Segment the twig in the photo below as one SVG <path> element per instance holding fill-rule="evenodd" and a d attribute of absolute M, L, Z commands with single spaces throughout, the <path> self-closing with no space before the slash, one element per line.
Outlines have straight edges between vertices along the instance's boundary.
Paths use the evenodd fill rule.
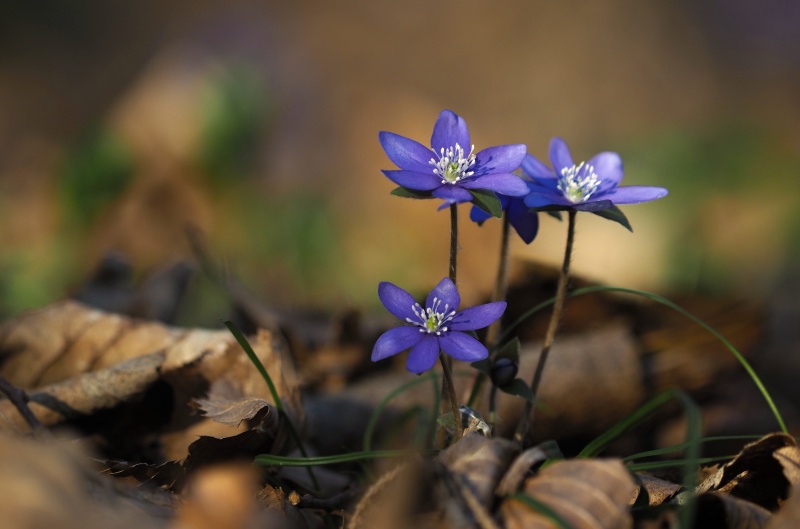
<path fill-rule="evenodd" d="M 29 399 L 28 394 L 20 388 L 12 384 L 4 377 L 0 374 L 0 390 L 18 410 L 33 431 L 41 430 L 44 427 L 28 406 Z"/>

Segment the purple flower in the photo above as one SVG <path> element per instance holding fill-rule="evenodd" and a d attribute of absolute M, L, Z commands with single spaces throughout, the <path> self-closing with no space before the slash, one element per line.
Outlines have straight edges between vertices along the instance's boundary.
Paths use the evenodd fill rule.
<path fill-rule="evenodd" d="M 524 197 L 511 197 L 504 195 L 499 195 L 502 210 L 505 211 L 511 225 L 526 244 L 530 244 L 534 239 L 538 233 L 539 223 L 538 215 L 536 211 L 530 209 L 524 202 Z M 480 225 L 493 216 L 480 208 L 473 205 L 470 214 L 470 219 Z M 531 192 L 539 188 L 531 182 L 523 181 L 528 187 Z"/>
<path fill-rule="evenodd" d="M 445 109 L 440 114 L 433 131 L 430 149 L 415 141 L 396 134 L 384 131 L 379 133 L 379 140 L 389 159 L 398 166 L 400 170 L 383 170 L 384 174 L 395 183 L 406 189 L 445 200 L 445 205 L 473 201 L 473 196 L 469 190 L 486 190 L 511 196 L 523 196 L 529 192 L 520 177 L 512 174 L 520 165 L 526 153 L 526 146 L 520 144 L 491 147 L 474 154 L 467 125 L 463 119 L 451 111 Z"/>
<path fill-rule="evenodd" d="M 562 139 L 555 137 L 551 141 L 549 154 L 553 170 L 531 155 L 527 155 L 522 164 L 522 171 L 531 177 L 535 185 L 532 192 L 523 199 L 527 207 L 560 210 L 574 210 L 594 212 L 614 207 L 615 205 L 640 203 L 654 200 L 666 196 L 669 192 L 662 187 L 642 186 L 618 186 L 623 177 L 623 165 L 620 156 L 613 152 L 601 152 L 586 162 L 574 163 L 566 143 Z"/>
<path fill-rule="evenodd" d="M 379 297 L 388 311 L 408 324 L 394 328 L 380 335 L 373 349 L 371 361 L 378 361 L 411 348 L 406 366 L 409 371 L 418 374 L 431 369 L 435 364 L 441 350 L 456 359 L 470 362 L 487 358 L 489 350 L 474 337 L 464 332 L 487 327 L 502 315 L 506 307 L 506 302 L 497 302 L 476 306 L 457 312 L 460 301 L 460 296 L 453 282 L 445 277 L 428 295 L 424 308 L 406 291 L 389 282 L 380 282 L 378 290 Z"/>

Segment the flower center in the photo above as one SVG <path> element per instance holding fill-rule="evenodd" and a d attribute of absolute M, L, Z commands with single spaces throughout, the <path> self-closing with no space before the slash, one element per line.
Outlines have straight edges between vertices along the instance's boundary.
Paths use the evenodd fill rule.
<path fill-rule="evenodd" d="M 475 164 L 474 145 L 472 146 L 469 154 L 465 158 L 463 149 L 457 142 L 454 147 L 450 147 L 446 149 L 441 148 L 438 161 L 434 158 L 430 159 L 429 164 L 434 166 L 433 172 L 442 178 L 442 183 L 454 184 L 463 179 L 473 175 L 475 171 L 467 171 Z"/>
<path fill-rule="evenodd" d="M 432 306 L 423 309 L 417 302 L 412 306 L 412 310 L 419 321 L 410 318 L 406 318 L 407 322 L 419 327 L 421 332 L 429 333 L 434 333 L 438 336 L 449 330 L 445 325 L 455 316 L 456 310 L 449 310 L 449 304 L 445 304 L 440 312 L 441 300 L 434 298 Z"/>
<path fill-rule="evenodd" d="M 557 187 L 571 203 L 582 203 L 589 199 L 594 192 L 598 189 L 601 183 L 592 165 L 583 163 L 563 168 L 559 177 Z"/>

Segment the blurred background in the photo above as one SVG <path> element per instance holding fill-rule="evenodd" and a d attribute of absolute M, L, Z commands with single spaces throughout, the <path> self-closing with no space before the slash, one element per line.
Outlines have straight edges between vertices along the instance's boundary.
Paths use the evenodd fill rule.
<path fill-rule="evenodd" d="M 620 152 L 627 167 L 624 183 L 669 187 L 670 197 L 653 203 L 624 207 L 635 233 L 592 215 L 579 216 L 574 270 L 590 279 L 649 290 L 765 296 L 797 288 L 800 243 L 800 2 L 724 0 L 649 2 L 632 0 L 540 2 L 531 1 L 381 2 L 375 0 L 271 2 L 201 0 L 165 2 L 45 2 L 4 2 L 0 8 L 0 316 L 8 317 L 78 292 L 104 259 L 134 283 L 163 270 L 185 273 L 192 285 L 181 323 L 219 326 L 221 295 L 200 271 L 188 233 L 203 240 L 209 255 L 274 306 L 331 309 L 377 306 L 376 283 L 385 279 L 423 293 L 447 274 L 448 216 L 435 201 L 419 202 L 389 196 L 393 186 L 379 171 L 393 168 L 376 139 L 384 129 L 427 143 L 439 111 L 449 108 L 466 118 L 476 148 L 523 142 L 534 155 L 546 161 L 549 138 L 565 137 L 577 162 L 605 149 Z M 462 205 L 459 285 L 468 304 L 492 289 L 500 225 L 495 219 L 479 227 L 468 222 L 468 208 Z M 539 238 L 528 246 L 514 239 L 511 253 L 520 259 L 557 264 L 563 251 L 565 225 L 543 216 Z"/>

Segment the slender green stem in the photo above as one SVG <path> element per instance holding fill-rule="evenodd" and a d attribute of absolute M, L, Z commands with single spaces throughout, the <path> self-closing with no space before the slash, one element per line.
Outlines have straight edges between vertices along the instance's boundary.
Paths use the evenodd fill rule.
<path fill-rule="evenodd" d="M 495 284 L 491 302 L 505 301 L 508 286 L 509 248 L 510 221 L 507 212 L 504 212 L 502 220 L 502 227 L 499 262 Z M 494 343 L 502 328 L 501 317 L 490 325 L 487 331 L 485 342 L 487 346 Z M 496 397 L 497 389 L 493 384 L 490 390 L 488 417 L 490 426 L 494 427 L 496 412 Z M 473 401 L 477 397 L 483 382 L 482 373 L 476 371 L 471 393 L 469 399 L 469 406 L 471 406 Z"/>
<path fill-rule="evenodd" d="M 338 464 L 340 463 L 371 459 L 412 456 L 421 452 L 410 450 L 379 450 L 377 451 L 368 451 L 354 452 L 331 456 L 307 457 L 292 457 L 280 456 L 269 454 L 261 454 L 255 457 L 255 463 L 267 466 L 291 466 L 298 467 L 303 466 L 308 467 L 320 465 Z M 432 451 L 422 452 L 425 453 L 432 453 Z"/>
<path fill-rule="evenodd" d="M 565 252 L 556 292 L 555 302 L 546 333 L 542 349 L 531 384 L 531 389 L 535 402 L 546 361 L 557 331 L 566 296 L 566 292 L 569 275 L 569 269 L 573 247 L 576 217 L 576 211 L 571 209 L 568 213 L 568 228 Z M 533 402 L 527 401 L 514 438 L 518 442 L 522 444 L 534 419 L 535 407 Z"/>
<path fill-rule="evenodd" d="M 449 275 L 450 280 L 455 284 L 457 283 L 457 263 L 458 241 L 458 221 L 457 204 L 451 204 L 450 207 L 451 232 L 450 241 Z"/>
<path fill-rule="evenodd" d="M 368 421 L 363 438 L 363 450 L 368 453 L 372 448 L 372 441 L 375 429 L 382 413 L 390 401 L 400 394 L 415 386 L 424 382 L 428 379 L 433 379 L 434 387 L 436 391 L 436 376 L 434 372 L 430 371 L 424 375 L 413 379 L 396 388 L 383 397 L 376 405 Z"/>
<path fill-rule="evenodd" d="M 293 440 L 304 457 L 308 456 L 301 438 L 295 427 L 291 418 L 285 409 L 274 384 L 267 370 L 240 329 L 231 321 L 225 320 L 223 322 L 240 345 L 248 357 L 257 369 L 266 383 L 273 398 L 278 415 L 288 427 L 288 431 Z M 316 477 L 311 469 L 308 469 L 309 476 L 314 486 L 318 489 L 319 487 Z"/>
<path fill-rule="evenodd" d="M 459 406 L 453 383 L 451 359 L 445 353 L 440 351 L 439 358 L 443 370 L 442 387 L 442 397 L 440 413 L 444 415 L 452 413 L 456 431 L 456 439 L 460 439 L 463 434 Z M 457 278 L 458 227 L 457 204 L 450 204 L 450 210 L 451 226 L 449 272 L 449 278 L 455 285 Z M 439 446 L 444 446 L 448 431 L 443 423 L 437 432 L 437 442 Z"/>
<path fill-rule="evenodd" d="M 502 229 L 499 262 L 492 301 L 505 301 L 508 285 L 509 251 L 510 233 L 510 220 L 507 212 L 504 212 L 502 222 Z M 501 329 L 501 319 L 496 319 L 490 326 L 487 332 L 485 344 L 493 344 Z"/>

